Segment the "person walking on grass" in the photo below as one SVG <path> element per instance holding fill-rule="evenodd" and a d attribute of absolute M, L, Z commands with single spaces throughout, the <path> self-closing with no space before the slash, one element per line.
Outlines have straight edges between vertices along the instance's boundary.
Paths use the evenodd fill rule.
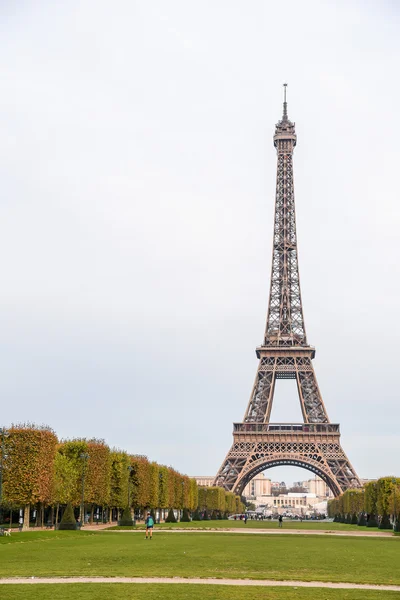
<path fill-rule="evenodd" d="M 278 524 L 279 528 L 282 528 L 283 519 L 282 515 L 279 515 L 278 520 Z"/>
<path fill-rule="evenodd" d="M 146 527 L 146 540 L 147 540 L 149 536 L 151 541 L 152 538 L 153 529 L 154 525 L 154 521 L 149 511 L 147 514 L 147 517 L 145 521 Z"/>

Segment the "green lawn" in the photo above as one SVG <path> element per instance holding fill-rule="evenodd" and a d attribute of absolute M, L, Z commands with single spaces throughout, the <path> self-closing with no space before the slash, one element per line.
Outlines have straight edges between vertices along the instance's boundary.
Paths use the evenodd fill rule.
<path fill-rule="evenodd" d="M 209 520 L 207 521 L 199 521 L 172 523 L 162 523 L 156 526 L 157 529 L 219 529 L 225 528 L 252 529 L 278 529 L 278 521 L 254 521 L 248 520 L 246 525 L 243 521 L 225 520 Z M 354 525 L 339 523 L 319 521 L 308 521 L 298 522 L 300 521 L 283 520 L 283 529 L 316 530 L 343 531 L 380 531 L 377 527 L 373 528 L 361 527 Z M 108 528 L 112 530 L 133 529 L 144 529 L 145 525 L 140 523 L 135 527 L 128 527 L 112 526 Z"/>
<path fill-rule="evenodd" d="M 129 584 L 78 584 L 44 585 L 24 585 L 2 586 L 1 591 L 2 600 L 72 600 L 136 600 L 199 600 L 261 600 L 314 600 L 318 598 L 326 600 L 395 600 L 400 598 L 400 593 L 383 591 L 314 589 L 280 587 L 279 588 L 244 587 L 201 585 Z"/>
<path fill-rule="evenodd" d="M 21 576 L 139 576 L 240 578 L 317 581 L 338 581 L 360 583 L 400 584 L 400 537 L 379 538 L 315 536 L 311 535 L 280 536 L 207 533 L 171 533 L 155 532 L 153 541 L 145 540 L 141 533 L 95 532 L 49 532 L 18 533 L 9 538 L 0 538 L 0 577 Z"/>

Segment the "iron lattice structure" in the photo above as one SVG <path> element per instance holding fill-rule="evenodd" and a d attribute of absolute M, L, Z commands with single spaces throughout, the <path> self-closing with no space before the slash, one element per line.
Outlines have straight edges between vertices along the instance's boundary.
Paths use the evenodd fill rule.
<path fill-rule="evenodd" d="M 286 83 L 282 119 L 277 123 L 274 138 L 274 145 L 277 150 L 277 175 L 271 283 L 264 344 L 256 349 L 259 362 L 255 381 L 243 422 L 234 424 L 234 441 L 213 483 L 240 494 L 249 481 L 258 473 L 270 467 L 280 465 L 294 465 L 306 468 L 321 476 L 336 496 L 349 488 L 360 487 L 360 482 L 340 443 L 340 425 L 330 423 L 317 382 L 312 362 L 316 350 L 307 343 L 301 296 L 298 261 L 292 156 L 297 139 L 294 124 L 287 118 Z M 270 424 L 270 418 L 276 379 L 296 379 L 304 423 Z"/>

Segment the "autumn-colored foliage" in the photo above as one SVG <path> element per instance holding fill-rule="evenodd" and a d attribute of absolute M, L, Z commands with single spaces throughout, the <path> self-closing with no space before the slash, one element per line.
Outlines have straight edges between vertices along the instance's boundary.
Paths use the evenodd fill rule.
<path fill-rule="evenodd" d="M 58 520 L 65 506 L 63 521 L 70 517 L 72 527 L 73 507 L 82 506 L 82 500 L 92 519 L 95 511 L 99 518 L 120 517 L 123 510 L 128 514 L 132 508 L 137 512 L 164 510 L 184 511 L 185 518 L 199 507 L 213 515 L 244 511 L 239 497 L 220 488 L 198 488 L 196 481 L 170 467 L 153 462 L 140 455 L 130 455 L 120 450 L 110 450 L 103 440 L 91 439 L 78 439 L 58 441 L 55 433 L 48 428 L 31 425 L 11 426 L 6 437 L 6 442 L 3 476 L 3 503 L 16 508 L 25 507 L 24 523 L 29 523 L 30 506 L 37 509 L 42 524 L 45 507 L 56 507 L 48 510 L 46 519 Z"/>
<path fill-rule="evenodd" d="M 211 513 L 216 512 L 222 514 L 239 514 L 244 512 L 245 508 L 239 496 L 237 496 L 230 492 L 226 492 L 223 488 L 217 487 L 198 487 L 198 506 L 200 510 L 211 514 Z"/>
<path fill-rule="evenodd" d="M 88 454 L 88 444 L 86 440 L 80 439 L 65 441 L 58 445 L 57 453 L 55 459 L 55 487 L 53 499 L 55 503 L 63 504 L 70 503 L 74 506 L 78 506 L 81 501 L 81 489 L 83 472 L 87 466 L 82 456 Z"/>
<path fill-rule="evenodd" d="M 92 439 L 87 442 L 87 451 L 88 457 L 85 487 L 85 503 L 94 504 L 100 506 L 108 505 L 110 498 L 110 481 L 111 469 L 110 450 L 103 440 L 98 440 Z"/>
<path fill-rule="evenodd" d="M 130 473 L 128 468 L 130 464 L 129 458 L 126 452 L 116 450 L 110 451 L 110 496 L 109 505 L 113 508 L 120 508 L 125 507 L 128 503 L 128 496 L 132 496 L 128 492 L 128 484 L 131 492 Z"/>
<path fill-rule="evenodd" d="M 51 429 L 44 427 L 37 427 L 33 425 L 17 425 L 10 428 L 5 442 L 6 446 L 3 475 L 3 492 L 6 500 L 10 503 L 19 506 L 42 503 L 47 504 L 51 502 L 54 485 L 54 465 L 57 443 L 57 437 Z"/>
<path fill-rule="evenodd" d="M 346 515 L 352 515 L 354 521 L 354 515 L 358 515 L 358 524 L 360 525 L 365 523 L 369 526 L 377 526 L 378 522 L 376 517 L 380 517 L 379 523 L 381 528 L 391 528 L 389 517 L 390 514 L 394 518 L 398 514 L 400 507 L 400 478 L 387 477 L 383 477 L 375 481 L 368 482 L 361 488 L 345 491 L 344 493 L 328 502 L 328 515 L 337 519 Z M 369 518 L 366 522 L 365 513 Z"/>

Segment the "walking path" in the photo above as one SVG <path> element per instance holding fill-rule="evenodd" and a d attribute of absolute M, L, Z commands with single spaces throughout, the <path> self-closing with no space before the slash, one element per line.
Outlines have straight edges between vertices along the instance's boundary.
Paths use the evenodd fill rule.
<path fill-rule="evenodd" d="M 244 534 L 287 535 L 321 535 L 367 537 L 393 537 L 392 531 L 353 531 L 331 530 L 294 529 L 286 529 L 282 528 L 272 529 L 241 529 L 231 528 L 199 529 L 181 528 L 167 529 L 155 527 L 154 531 L 158 533 L 233 533 Z M 143 534 L 144 529 L 132 530 L 103 529 L 104 532 L 111 533 L 139 533 Z"/>
<path fill-rule="evenodd" d="M 382 531 L 333 530 L 329 529 L 318 530 L 314 529 L 296 529 L 278 528 L 274 529 L 264 528 L 197 528 L 173 528 L 169 529 L 155 526 L 155 531 L 158 533 L 162 532 L 169 533 L 228 533 L 267 535 L 324 535 L 348 537 L 370 537 L 375 538 L 380 537 L 394 537 L 392 530 Z M 108 533 L 130 534 L 135 533 L 143 534 L 144 528 L 138 529 L 110 529 L 111 524 L 101 524 L 97 525 L 86 525 L 81 531 L 100 531 Z M 27 531 L 49 531 L 48 528 L 34 527 L 20 532 L 16 529 L 12 529 L 12 534 L 23 533 Z"/>
<path fill-rule="evenodd" d="M 390 530 L 385 531 L 347 530 L 339 530 L 325 529 L 321 530 L 313 529 L 289 529 L 284 527 L 275 529 L 265 528 L 206 528 L 173 528 L 169 529 L 155 525 L 155 531 L 159 532 L 174 533 L 237 533 L 242 534 L 287 535 L 319 535 L 367 537 L 393 537 L 393 532 Z M 132 529 L 128 530 L 120 529 L 109 529 L 112 525 L 108 523 L 107 524 L 91 525 L 85 525 L 82 531 L 100 531 L 110 533 L 139 533 L 143 534 L 144 529 Z M 26 531 L 48 531 L 48 529 L 36 527 Z M 19 533 L 18 530 L 13 530 L 12 533 Z"/>
<path fill-rule="evenodd" d="M 247 579 L 219 579 L 181 578 L 177 577 L 171 578 L 114 577 L 110 578 L 102 577 L 75 577 L 35 578 L 16 578 L 0 579 L 0 585 L 17 584 L 64 584 L 79 583 L 83 584 L 98 583 L 153 584 L 188 584 L 238 586 L 281 587 L 293 587 L 345 589 L 376 590 L 387 591 L 400 591 L 400 586 L 396 585 L 384 585 L 362 584 L 322 582 L 314 581 L 310 582 L 300 581 L 251 580 Z"/>

